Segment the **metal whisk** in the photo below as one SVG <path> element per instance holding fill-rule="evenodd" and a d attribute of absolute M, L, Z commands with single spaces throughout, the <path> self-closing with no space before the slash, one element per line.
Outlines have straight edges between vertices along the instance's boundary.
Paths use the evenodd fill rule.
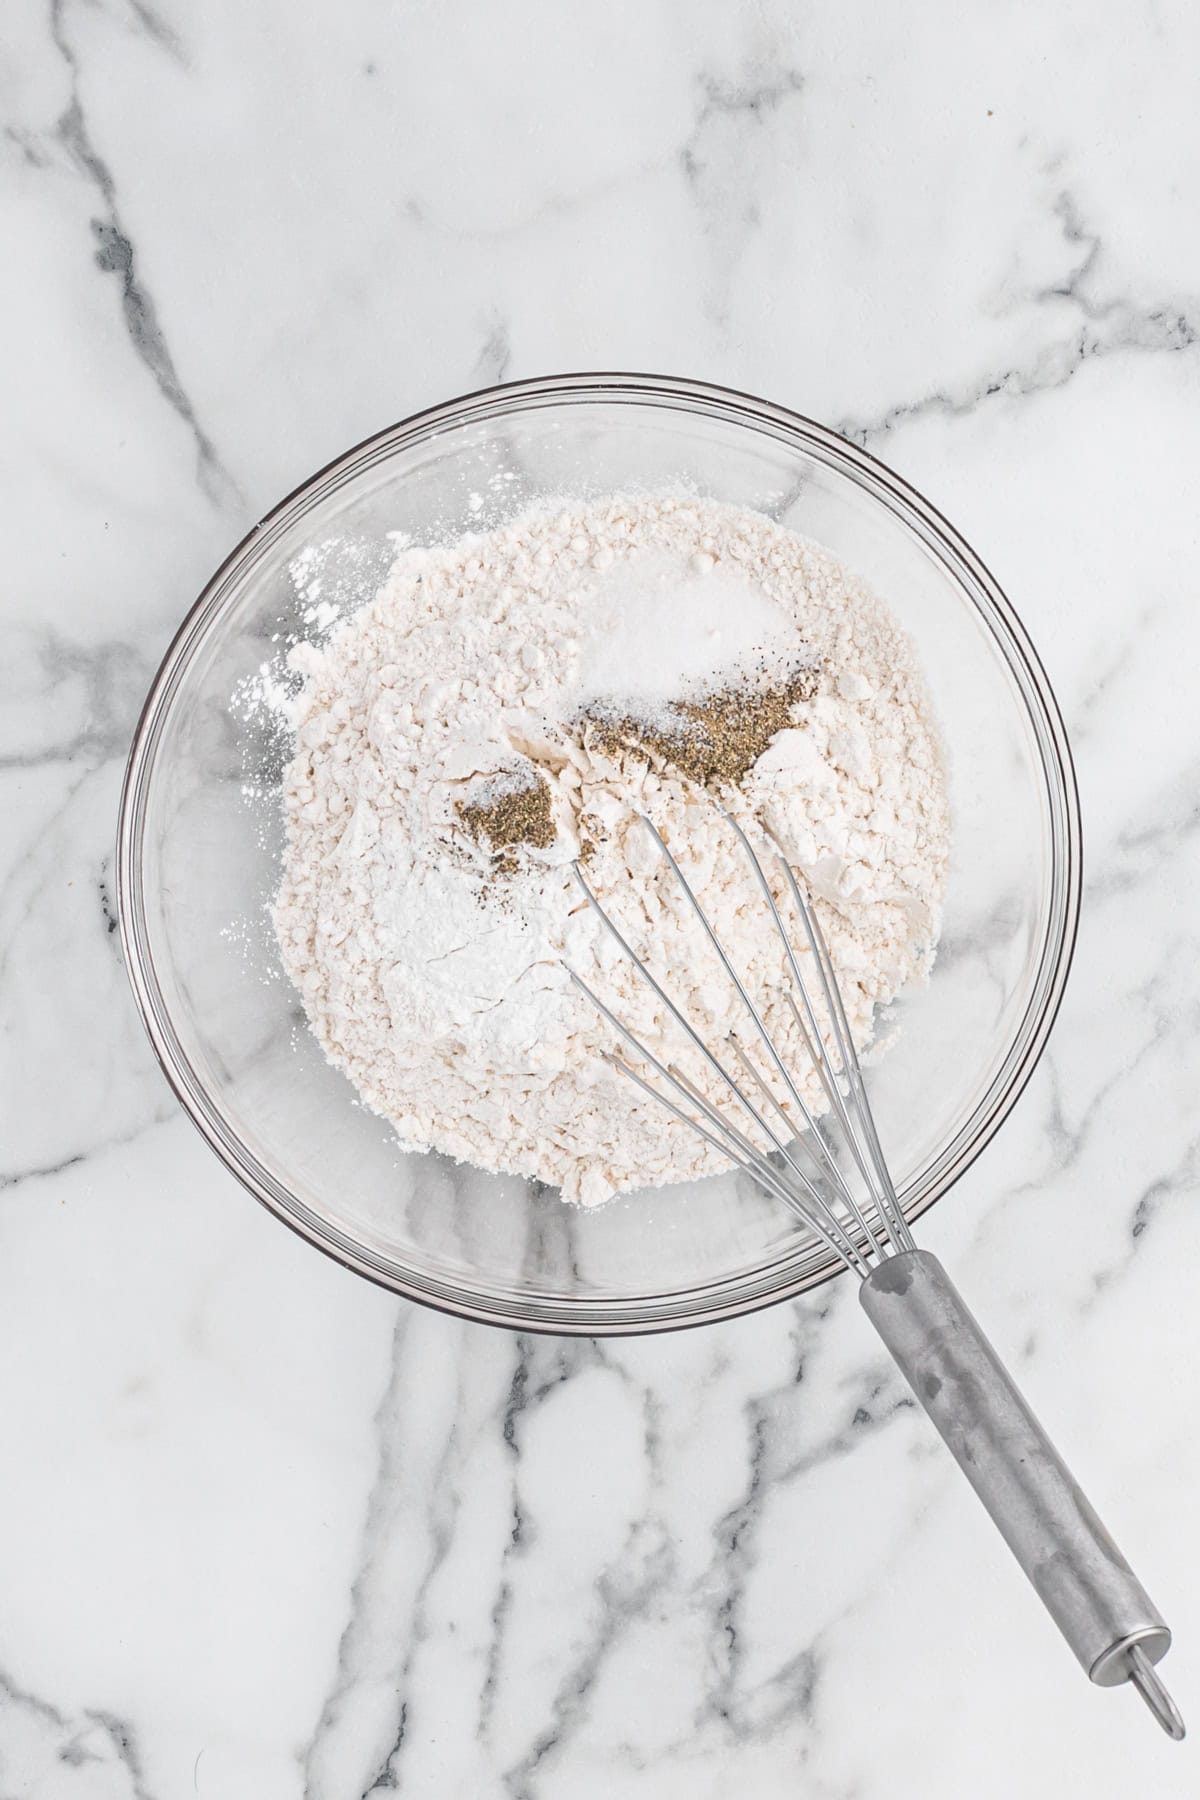
<path fill-rule="evenodd" d="M 763 864 L 742 825 L 721 807 L 721 815 L 740 841 L 782 942 L 787 985 L 784 996 L 826 1098 L 826 1115 L 868 1197 L 860 1202 L 763 1021 L 763 1016 L 668 845 L 648 818 L 645 823 L 741 1000 L 782 1101 L 736 1035 L 721 1047 L 726 1060 L 703 1038 L 607 914 L 577 863 L 575 872 L 586 899 L 714 1075 L 723 1104 L 714 1103 L 677 1065 L 656 1058 L 572 969 L 571 978 L 660 1085 L 615 1053 L 610 1059 L 631 1081 L 793 1211 L 836 1258 L 859 1278 L 861 1305 L 1091 1680 L 1104 1688 L 1131 1681 L 1165 1731 L 1181 1740 L 1185 1725 L 1155 1666 L 1170 1648 L 1171 1633 L 1035 1417 L 936 1257 L 916 1246 L 901 1210 L 880 1144 L 834 968 L 819 925 L 778 845 L 768 837 L 807 945 L 825 1029 Z"/>

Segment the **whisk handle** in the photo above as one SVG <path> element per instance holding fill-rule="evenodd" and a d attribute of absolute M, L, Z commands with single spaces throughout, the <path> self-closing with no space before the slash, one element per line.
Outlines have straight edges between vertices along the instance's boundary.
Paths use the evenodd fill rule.
<path fill-rule="evenodd" d="M 1019 1391 L 935 1255 L 918 1250 L 887 1258 L 862 1283 L 860 1295 L 866 1313 L 1091 1680 L 1108 1687 L 1133 1678 L 1171 1735 L 1182 1735 L 1182 1723 L 1152 1669 L 1171 1645 L 1169 1630 Z"/>

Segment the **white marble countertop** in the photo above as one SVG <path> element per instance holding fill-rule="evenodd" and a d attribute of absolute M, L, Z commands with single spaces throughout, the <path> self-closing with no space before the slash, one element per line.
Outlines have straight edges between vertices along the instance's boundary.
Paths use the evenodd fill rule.
<path fill-rule="evenodd" d="M 310 1252 L 243 1195 L 176 1111 L 134 1015 L 113 930 L 112 853 L 119 776 L 140 697 L 175 625 L 210 570 L 260 512 L 339 449 L 426 403 L 502 378 L 594 366 L 684 373 L 762 393 L 848 431 L 917 483 L 994 567 L 1047 660 L 1078 754 L 1089 862 L 1079 955 L 1051 1048 L 1007 1128 L 921 1233 L 950 1262 L 1178 1633 L 1167 1669 L 1182 1706 L 1200 1722 L 1198 1170 L 1200 785 L 1196 552 L 1200 503 L 1200 139 L 1194 98 L 1200 17 L 1179 0 L 982 8 L 616 0 L 605 5 L 136 0 L 15 0 L 0 85 L 5 357 L 0 1056 L 0 1794 L 48 1800 L 336 1800 L 395 1792 L 428 1800 L 774 1800 L 987 1800 L 1195 1796 L 1198 1750 L 1163 1739 L 1131 1696 L 1090 1689 L 862 1325 L 847 1284 L 725 1328 L 604 1346 L 504 1337 L 395 1302 Z"/>

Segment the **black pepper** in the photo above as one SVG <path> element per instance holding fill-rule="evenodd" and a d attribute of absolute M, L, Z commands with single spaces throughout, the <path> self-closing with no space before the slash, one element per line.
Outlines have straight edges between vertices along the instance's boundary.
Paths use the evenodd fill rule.
<path fill-rule="evenodd" d="M 457 802 L 456 808 L 465 828 L 477 842 L 485 842 L 490 847 L 496 872 L 514 874 L 520 865 L 520 847 L 546 848 L 555 841 L 556 833 L 551 813 L 549 786 L 540 774 L 532 772 L 526 785 L 508 786 L 487 800 Z"/>
<path fill-rule="evenodd" d="M 814 698 L 818 682 L 818 670 L 809 666 L 795 671 L 786 681 L 763 688 L 743 686 L 721 688 L 702 698 L 672 702 L 658 720 L 639 719 L 633 714 L 611 714 L 598 710 L 585 713 L 581 721 L 585 742 L 611 755 L 640 750 L 651 754 L 699 786 L 739 784 L 777 733 L 791 726 L 793 707 Z"/>

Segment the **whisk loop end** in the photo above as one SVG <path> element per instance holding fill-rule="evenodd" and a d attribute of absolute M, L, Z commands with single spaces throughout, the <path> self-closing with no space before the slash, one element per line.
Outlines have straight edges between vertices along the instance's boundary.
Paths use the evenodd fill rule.
<path fill-rule="evenodd" d="M 601 904 L 578 861 L 573 872 L 590 906 L 714 1078 L 707 1092 L 677 1065 L 655 1054 L 565 962 L 566 972 L 630 1052 L 607 1057 L 621 1074 L 798 1216 L 829 1254 L 858 1277 L 864 1310 L 1091 1680 L 1102 1687 L 1130 1682 L 1170 1737 L 1183 1738 L 1185 1724 L 1154 1667 L 1170 1646 L 1170 1632 L 934 1255 L 916 1247 L 887 1169 L 828 945 L 780 845 L 764 831 L 779 863 L 781 899 L 799 921 L 804 944 L 794 945 L 764 863 L 741 822 L 719 805 L 715 808 L 742 846 L 782 945 L 786 1004 L 852 1168 L 844 1173 L 752 995 L 666 840 L 648 817 L 644 822 L 748 1016 L 746 1041 L 732 1031 L 718 1053 L 703 1037 Z"/>
<path fill-rule="evenodd" d="M 1139 1643 L 1129 1649 L 1129 1679 L 1164 1731 L 1175 1741 L 1182 1741 L 1186 1735 L 1186 1727 L 1182 1716 L 1152 1663 Z"/>

